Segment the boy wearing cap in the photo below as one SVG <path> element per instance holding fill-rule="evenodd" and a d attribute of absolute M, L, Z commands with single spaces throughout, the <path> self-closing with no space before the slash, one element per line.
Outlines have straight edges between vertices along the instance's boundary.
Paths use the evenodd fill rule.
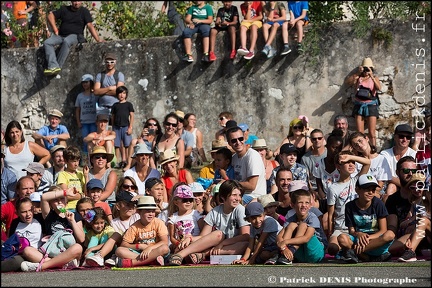
<path fill-rule="evenodd" d="M 64 114 L 55 108 L 48 113 L 48 117 L 49 125 L 46 125 L 39 129 L 38 132 L 33 132 L 32 136 L 35 140 L 36 144 L 37 143 L 48 150 L 49 150 L 56 145 L 60 145 L 67 146 L 66 141 L 70 139 L 70 135 L 66 126 L 60 124 L 61 120 Z"/>
<path fill-rule="evenodd" d="M 95 205 L 95 207 L 99 207 L 103 209 L 109 220 L 111 222 L 113 218 L 111 209 L 108 203 L 104 201 L 101 201 L 101 195 L 105 188 L 101 180 L 94 178 L 93 177 L 86 185 L 87 193 L 92 200 L 94 201 Z"/>
<path fill-rule="evenodd" d="M 410 148 L 411 141 L 414 133 L 410 125 L 406 124 L 400 124 L 395 128 L 394 137 L 394 146 L 390 148 L 384 150 L 380 152 L 387 160 L 389 164 L 392 171 L 392 179 L 388 185 L 385 196 L 386 198 L 390 195 L 396 192 L 397 187 L 401 187 L 400 181 L 396 173 L 396 167 L 398 160 L 406 156 L 416 157 L 416 151 Z"/>
<path fill-rule="evenodd" d="M 131 267 L 147 265 L 155 261 L 162 266 L 164 265 L 164 261 L 163 257 L 169 253 L 168 240 L 168 230 L 164 222 L 156 217 L 157 206 L 152 196 L 141 196 L 138 200 L 137 209 L 140 216 L 140 220 L 136 222 L 129 227 L 123 236 L 123 240 L 120 247 L 116 248 L 116 254 L 118 257 L 117 267 Z"/>
<path fill-rule="evenodd" d="M 282 226 L 273 218 L 265 215 L 264 208 L 262 204 L 258 202 L 250 202 L 245 208 L 245 220 L 251 223 L 249 243 L 241 259 L 233 261 L 233 264 L 240 264 L 245 265 L 250 264 L 275 264 L 278 256 L 278 247 L 276 244 L 276 238 L 278 233 L 282 230 Z"/>
<path fill-rule="evenodd" d="M 381 199 L 375 197 L 375 189 L 379 186 L 375 176 L 368 174 L 364 174 L 359 177 L 356 183 L 356 190 L 358 198 L 347 203 L 345 209 L 345 223 L 348 228 L 349 234 L 342 233 L 338 237 L 338 242 L 343 252 L 341 259 L 348 263 L 359 263 L 359 256 L 366 261 L 382 262 L 390 260 L 391 255 L 388 250 L 394 239 L 394 233 L 387 229 L 387 219 L 388 213 L 386 208 Z"/>
<path fill-rule="evenodd" d="M 207 179 L 213 179 L 214 177 L 215 169 L 216 169 L 214 161 L 212 161 L 207 165 L 200 169 L 199 177 Z M 215 153 L 216 151 L 222 148 L 226 148 L 227 146 L 226 142 L 222 139 L 212 140 L 212 147 L 210 151 L 209 151 L 213 160 L 214 160 L 214 159 Z"/>
<path fill-rule="evenodd" d="M 75 103 L 75 114 L 76 122 L 78 127 L 81 131 L 81 135 L 82 139 L 91 133 L 97 131 L 96 122 L 96 107 L 97 99 L 93 92 L 94 82 L 94 77 L 90 74 L 84 74 L 81 78 L 81 85 L 84 91 L 78 94 Z M 88 150 L 86 142 L 83 141 L 82 152 L 83 150 L 83 157 L 87 158 Z"/>

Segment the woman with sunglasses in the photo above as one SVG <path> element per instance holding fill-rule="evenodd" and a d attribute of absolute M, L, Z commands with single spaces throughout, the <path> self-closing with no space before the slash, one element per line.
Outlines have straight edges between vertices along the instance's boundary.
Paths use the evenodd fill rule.
<path fill-rule="evenodd" d="M 307 134 L 309 129 L 308 124 L 308 120 L 306 116 L 301 115 L 290 122 L 289 131 L 287 137 L 283 140 L 278 148 L 274 152 L 274 156 L 282 166 L 282 161 L 277 157 L 280 153 L 280 148 L 283 144 L 288 143 L 293 144 L 296 148 L 298 152 L 296 163 L 301 163 L 301 159 L 304 154 L 311 149 L 312 143 Z"/>
<path fill-rule="evenodd" d="M 382 155 L 377 152 L 377 148 L 369 142 L 369 138 L 363 133 L 359 132 L 355 132 L 350 135 L 349 143 L 357 155 L 367 158 L 371 160 L 369 171 L 366 173 L 373 175 L 376 179 L 378 181 L 379 187 L 375 190 L 376 194 L 375 196 L 382 199 L 384 201 L 386 200 L 385 193 L 387 182 L 388 181 L 392 180 L 392 172 L 389 164 L 386 158 Z M 362 165 L 356 162 L 356 166 L 357 171 L 360 171 Z"/>
<path fill-rule="evenodd" d="M 160 172 L 156 169 L 150 167 L 150 159 L 152 156 L 153 152 L 150 151 L 145 143 L 139 143 L 134 148 L 134 152 L 131 157 L 134 159 L 136 163 L 134 167 L 124 172 L 124 176 L 128 176 L 133 177 L 137 184 L 138 194 L 145 195 L 145 184 L 148 178 L 160 178 L 161 176 Z"/>
<path fill-rule="evenodd" d="M 172 150 L 175 154 L 179 156 L 178 163 L 179 168 L 184 168 L 185 159 L 184 155 L 185 147 L 184 141 L 176 133 L 179 120 L 178 116 L 173 111 L 164 117 L 163 125 L 164 127 L 164 133 L 158 136 L 153 143 L 154 159 L 155 165 L 162 164 L 158 163 L 161 152 Z"/>
<path fill-rule="evenodd" d="M 110 163 L 114 156 L 115 155 L 106 151 L 105 147 L 101 146 L 95 146 L 92 150 L 90 154 L 90 159 L 92 168 L 90 168 L 88 174 L 84 173 L 87 183 L 92 179 L 99 179 L 103 183 L 104 189 L 99 200 L 107 202 L 112 206 L 115 202 L 115 190 L 117 182 L 118 177 L 116 172 L 110 168 L 107 168 L 107 163 Z"/>
<path fill-rule="evenodd" d="M 367 122 L 368 134 L 371 144 L 376 146 L 376 122 L 379 115 L 378 107 L 379 105 L 379 101 L 377 91 L 381 90 L 381 84 L 379 78 L 374 74 L 375 72 L 374 66 L 371 58 L 364 58 L 361 66 L 358 67 L 358 72 L 355 73 L 347 78 L 346 83 L 348 85 L 356 88 L 356 92 L 353 101 L 354 102 L 353 115 L 356 121 L 356 130 L 362 133 L 365 131 L 365 122 Z"/>
<path fill-rule="evenodd" d="M 162 130 L 161 126 L 159 122 L 156 118 L 149 118 L 144 122 L 144 126 L 141 132 L 141 135 L 137 138 L 132 140 L 131 144 L 128 149 L 129 149 L 128 155 L 133 155 L 133 150 L 136 145 L 141 143 L 145 143 L 150 151 L 152 150 L 152 145 L 154 141 L 158 136 L 162 135 Z M 127 165 L 123 169 L 123 173 L 129 169 L 135 165 L 135 159 L 129 157 L 127 161 Z M 155 167 L 154 162 L 150 166 Z"/>

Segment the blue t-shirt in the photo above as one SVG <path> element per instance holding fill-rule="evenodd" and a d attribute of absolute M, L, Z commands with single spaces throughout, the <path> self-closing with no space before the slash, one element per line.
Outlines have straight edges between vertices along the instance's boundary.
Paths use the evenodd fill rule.
<path fill-rule="evenodd" d="M 299 17 L 302 13 L 302 10 L 309 10 L 308 7 L 308 1 L 288 1 L 288 7 L 289 11 L 292 11 L 294 15 L 294 19 L 295 18 Z M 305 21 L 309 21 L 308 15 L 307 13 L 304 19 Z"/>
<path fill-rule="evenodd" d="M 361 210 L 356 204 L 357 199 L 347 203 L 345 209 L 345 223 L 347 227 L 354 227 L 356 232 L 361 232 L 369 234 L 373 234 L 379 231 L 378 219 L 380 219 L 388 216 L 387 210 L 382 200 L 376 197 L 374 197 L 370 206 L 366 210 Z"/>
<path fill-rule="evenodd" d="M 67 128 L 66 127 L 66 126 L 60 124 L 54 129 L 48 125 L 41 127 L 37 133 L 44 136 L 54 135 L 58 135 L 66 133 L 69 133 Z M 59 144 L 59 140 L 58 138 L 54 138 L 51 144 L 47 140 L 43 140 L 44 144 L 46 149 L 50 150 L 54 146 Z"/>

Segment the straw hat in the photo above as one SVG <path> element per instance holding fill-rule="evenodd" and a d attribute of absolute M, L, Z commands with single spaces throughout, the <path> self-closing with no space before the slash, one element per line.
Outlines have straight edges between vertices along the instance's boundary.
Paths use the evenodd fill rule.
<path fill-rule="evenodd" d="M 52 109 L 48 114 L 48 116 L 54 116 L 60 118 L 64 117 L 63 116 L 63 113 L 56 109 Z"/>
<path fill-rule="evenodd" d="M 176 110 L 175 113 L 179 118 L 184 119 L 185 115 L 185 113 L 184 112 L 180 110 Z"/>
<path fill-rule="evenodd" d="M 164 165 L 166 163 L 176 160 L 178 160 L 180 156 L 177 155 L 173 150 L 169 149 L 169 150 L 164 151 L 160 153 L 159 161 L 160 165 Z"/>
<path fill-rule="evenodd" d="M 154 209 L 154 210 L 158 209 L 153 196 L 141 196 L 138 200 L 137 206 L 137 210 L 146 209 Z"/>
<path fill-rule="evenodd" d="M 373 62 L 372 62 L 371 58 L 364 58 L 364 59 L 361 66 L 366 67 L 374 68 Z"/>
<path fill-rule="evenodd" d="M 267 147 L 265 139 L 257 139 L 253 141 L 253 143 L 252 148 L 255 149 L 265 149 L 269 148 Z"/>
<path fill-rule="evenodd" d="M 257 198 L 257 201 L 261 203 L 264 208 L 266 208 L 268 206 L 272 206 L 279 205 L 279 202 L 277 201 L 275 201 L 274 197 L 270 194 L 264 194 L 266 195 L 262 195 Z"/>
<path fill-rule="evenodd" d="M 92 155 L 99 154 L 106 154 L 107 156 L 107 162 L 111 162 L 114 157 L 115 156 L 111 153 L 107 153 L 107 152 L 104 146 L 94 146 L 90 154 L 90 158 L 94 156 Z"/>
<path fill-rule="evenodd" d="M 216 140 L 213 140 L 212 143 L 212 150 L 208 151 L 211 152 L 215 152 L 221 148 L 226 148 L 227 146 L 226 142 L 224 140 L 220 139 Z"/>

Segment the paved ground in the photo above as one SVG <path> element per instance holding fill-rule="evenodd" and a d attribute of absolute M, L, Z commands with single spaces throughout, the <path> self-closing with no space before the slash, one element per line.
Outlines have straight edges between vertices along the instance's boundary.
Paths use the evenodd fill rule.
<path fill-rule="evenodd" d="M 263 286 L 272 287 L 278 286 L 305 287 L 329 286 L 388 287 L 431 287 L 431 261 L 426 261 L 410 263 L 374 263 L 352 264 L 295 264 L 291 266 L 224 266 L 218 265 L 196 266 L 166 267 L 143 267 L 133 270 L 114 270 L 110 269 L 57 271 L 39 272 L 1 273 L 1 287 L 53 287 L 84 286 L 105 287 L 109 286 L 136 287 L 188 286 L 193 287 L 205 286 L 210 287 L 226 287 L 230 286 L 243 287 L 259 287 Z"/>

